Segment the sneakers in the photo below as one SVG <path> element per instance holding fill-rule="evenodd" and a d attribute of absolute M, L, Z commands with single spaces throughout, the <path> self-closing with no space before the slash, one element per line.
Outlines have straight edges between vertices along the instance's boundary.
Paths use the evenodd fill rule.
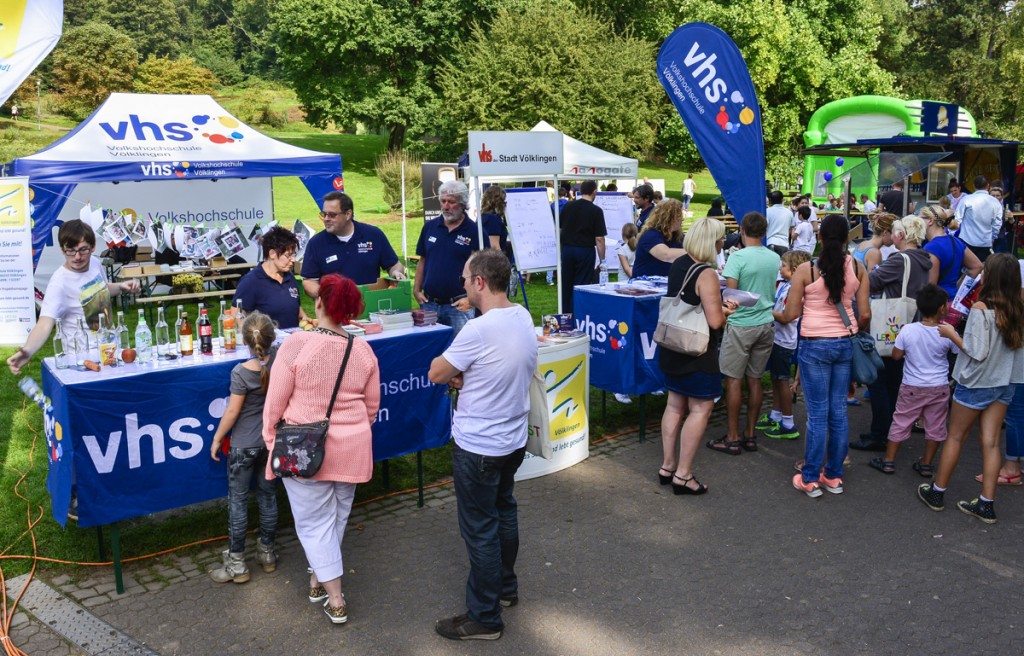
<path fill-rule="evenodd" d="M 794 426 L 787 428 L 779 424 L 777 424 L 773 427 L 763 430 L 763 433 L 766 437 L 774 439 L 783 439 L 790 440 L 800 438 L 800 433 L 794 424 Z"/>
<path fill-rule="evenodd" d="M 768 413 L 765 413 L 760 416 L 755 424 L 755 429 L 757 430 L 766 431 L 776 429 L 780 426 L 780 423 L 772 419 Z"/>
<path fill-rule="evenodd" d="M 468 615 L 464 614 L 436 621 L 435 630 L 439 635 L 452 640 L 498 640 L 502 635 L 502 629 L 491 629 L 469 619 Z"/>
<path fill-rule="evenodd" d="M 520 602 L 518 596 L 509 596 L 507 597 L 501 597 L 499 600 L 500 605 L 504 608 L 507 608 L 515 606 Z"/>
<path fill-rule="evenodd" d="M 944 510 L 944 492 L 936 491 L 930 483 L 924 483 L 918 486 L 917 492 L 918 496 L 928 507 L 934 511 L 940 511 Z M 964 512 L 968 512 L 966 509 Z"/>
<path fill-rule="evenodd" d="M 834 478 L 829 478 L 823 472 L 819 479 L 819 485 L 827 491 L 833 494 L 840 494 L 844 491 L 842 478 L 838 477 Z"/>
<path fill-rule="evenodd" d="M 347 606 L 343 599 L 341 606 L 337 607 L 332 607 L 329 602 L 329 600 L 325 600 L 323 608 L 326 615 L 333 624 L 342 624 L 348 621 L 347 610 Z"/>
<path fill-rule="evenodd" d="M 792 480 L 793 487 L 800 491 L 804 492 L 808 497 L 815 498 L 820 497 L 822 493 L 818 482 L 804 482 L 801 474 L 796 474 Z"/>
<path fill-rule="evenodd" d="M 631 404 L 632 402 L 631 398 L 627 394 L 615 393 L 614 397 L 619 403 L 626 404 Z"/>
<path fill-rule="evenodd" d="M 271 573 L 275 571 L 276 567 L 277 557 L 273 543 L 265 544 L 261 540 L 257 540 L 257 560 L 261 565 L 265 573 Z"/>
<path fill-rule="evenodd" d="M 225 583 L 231 581 L 235 583 L 244 583 L 250 580 L 251 576 L 249 570 L 245 564 L 244 559 L 244 553 L 232 553 L 224 550 L 223 555 L 222 565 L 218 568 L 209 571 L 208 574 L 213 581 L 219 583 Z"/>
<path fill-rule="evenodd" d="M 311 603 L 317 603 L 327 601 L 328 597 L 328 594 L 326 590 L 322 585 L 317 585 L 319 586 L 309 588 L 308 598 Z"/>
<path fill-rule="evenodd" d="M 994 503 L 991 501 L 983 501 L 976 497 L 972 502 L 962 501 L 957 502 L 957 507 L 964 513 L 975 517 L 987 524 L 995 524 L 997 521 L 994 511 Z"/>

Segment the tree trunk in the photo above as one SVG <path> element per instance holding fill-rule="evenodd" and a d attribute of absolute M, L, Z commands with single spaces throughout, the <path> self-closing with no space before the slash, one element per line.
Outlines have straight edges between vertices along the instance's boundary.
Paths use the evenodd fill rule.
<path fill-rule="evenodd" d="M 404 138 L 406 130 L 406 126 L 401 124 L 393 124 L 390 128 L 388 147 L 388 151 L 396 151 L 402 149 L 404 142 Z"/>

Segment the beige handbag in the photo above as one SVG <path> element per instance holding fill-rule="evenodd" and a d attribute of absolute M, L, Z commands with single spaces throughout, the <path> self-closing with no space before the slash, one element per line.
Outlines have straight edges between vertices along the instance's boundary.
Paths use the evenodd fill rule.
<path fill-rule="evenodd" d="M 678 293 L 674 297 L 664 296 L 660 301 L 658 323 L 654 335 L 654 342 L 662 347 L 678 353 L 693 356 L 703 355 L 707 350 L 710 337 L 709 327 L 701 305 L 692 305 L 683 301 L 681 297 L 691 279 L 709 266 L 705 264 L 694 263 L 690 268 Z"/>
<path fill-rule="evenodd" d="M 904 261 L 904 270 L 903 274 L 901 296 L 896 298 L 879 298 L 870 300 L 871 312 L 871 321 L 870 330 L 878 354 L 883 357 L 891 357 L 896 337 L 903 326 L 914 321 L 917 311 L 916 299 L 907 296 L 911 264 L 910 257 L 904 253 L 899 253 Z"/>

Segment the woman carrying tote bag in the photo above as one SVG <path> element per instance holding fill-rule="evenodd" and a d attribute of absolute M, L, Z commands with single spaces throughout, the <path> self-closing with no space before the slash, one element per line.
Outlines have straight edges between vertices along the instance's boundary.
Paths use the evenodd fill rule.
<path fill-rule="evenodd" d="M 700 306 L 709 328 L 709 342 L 705 352 L 698 356 L 685 355 L 663 347 L 659 349 L 659 366 L 664 374 L 668 397 L 662 420 L 663 462 L 658 474 L 661 485 L 671 484 L 674 494 L 701 495 L 709 489 L 695 478 L 692 471 L 692 463 L 714 405 L 714 399 L 722 395 L 722 377 L 718 367 L 719 345 L 725 320 L 737 308 L 733 302 L 723 305 L 718 275 L 715 268 L 717 255 L 724 243 L 724 225 L 721 221 L 705 218 L 697 221 L 686 234 L 684 244 L 686 254 L 673 261 L 669 272 L 667 297 L 676 297 L 682 290 L 682 302 Z M 691 276 L 685 289 L 683 283 L 692 267 L 703 268 L 699 273 Z"/>
<path fill-rule="evenodd" d="M 898 252 L 890 256 L 869 274 L 871 294 L 881 294 L 884 298 L 872 299 L 872 332 L 874 336 L 880 320 L 884 321 L 898 313 L 889 312 L 887 316 L 882 316 L 888 305 L 903 306 L 902 298 L 915 299 L 919 291 L 928 284 L 938 284 L 939 262 L 935 256 L 919 247 L 925 236 L 926 230 L 924 220 L 917 216 L 910 215 L 892 224 L 892 238 Z M 886 445 L 903 373 L 902 361 L 895 361 L 890 357 L 891 347 L 888 354 L 880 348 L 884 366 L 874 384 L 870 385 L 872 416 L 870 431 L 860 435 L 860 439 L 849 444 L 852 449 L 871 451 L 885 451 Z M 901 323 L 914 322 L 915 316 L 896 318 Z"/>

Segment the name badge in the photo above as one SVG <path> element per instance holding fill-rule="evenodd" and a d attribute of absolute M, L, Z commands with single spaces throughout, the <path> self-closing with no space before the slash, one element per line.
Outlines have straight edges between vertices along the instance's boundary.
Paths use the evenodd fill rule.
<path fill-rule="evenodd" d="M 337 261 L 338 257 L 337 255 L 332 255 L 328 257 L 327 257 L 324 264 L 328 264 Z"/>
<path fill-rule="evenodd" d="M 429 237 L 428 238 L 428 242 L 432 243 L 436 242 L 436 238 L 435 236 L 431 236 Z"/>

